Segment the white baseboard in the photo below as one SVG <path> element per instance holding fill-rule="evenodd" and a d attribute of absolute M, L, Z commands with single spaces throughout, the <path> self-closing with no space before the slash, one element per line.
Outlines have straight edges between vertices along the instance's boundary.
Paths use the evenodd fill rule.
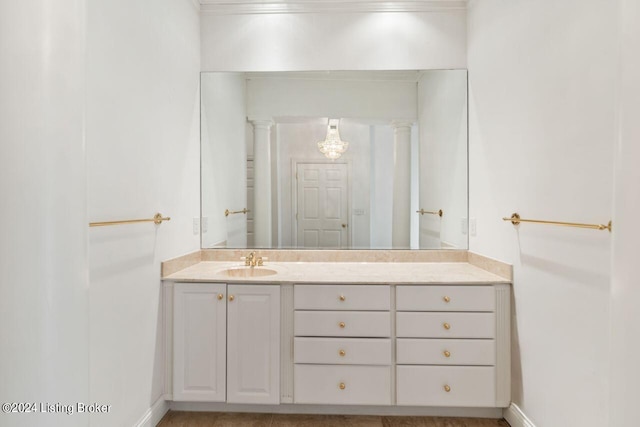
<path fill-rule="evenodd" d="M 155 427 L 169 410 L 169 403 L 165 399 L 162 395 L 134 426 L 135 427 Z"/>
<path fill-rule="evenodd" d="M 511 403 L 509 407 L 504 410 L 503 415 L 511 427 L 536 427 L 527 417 L 517 405 Z"/>

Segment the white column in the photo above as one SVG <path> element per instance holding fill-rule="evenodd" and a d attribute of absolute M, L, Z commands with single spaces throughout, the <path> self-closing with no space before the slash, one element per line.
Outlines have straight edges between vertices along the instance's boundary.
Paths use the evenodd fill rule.
<path fill-rule="evenodd" d="M 271 128 L 274 122 L 270 119 L 252 119 L 254 148 L 254 246 L 258 248 L 270 248 L 272 245 L 272 214 L 271 191 Z"/>
<path fill-rule="evenodd" d="M 394 178 L 392 226 L 392 248 L 409 248 L 410 244 L 410 211 L 411 193 L 410 189 L 411 179 L 411 129 L 412 123 L 409 121 L 393 121 L 392 125 L 394 129 Z"/>

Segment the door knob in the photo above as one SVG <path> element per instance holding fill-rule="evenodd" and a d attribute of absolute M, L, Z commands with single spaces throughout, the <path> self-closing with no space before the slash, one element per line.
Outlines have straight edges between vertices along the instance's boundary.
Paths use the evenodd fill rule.
<path fill-rule="evenodd" d="M 342 224 L 342 228 L 346 228 L 347 226 L 347 224 Z"/>

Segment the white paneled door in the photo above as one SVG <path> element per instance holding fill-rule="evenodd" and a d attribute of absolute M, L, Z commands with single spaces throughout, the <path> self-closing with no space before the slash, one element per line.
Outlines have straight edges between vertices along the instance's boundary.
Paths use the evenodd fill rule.
<path fill-rule="evenodd" d="M 229 285 L 228 287 L 229 298 L 228 305 L 227 368 L 227 403 L 280 404 L 280 290 L 279 285 Z"/>
<path fill-rule="evenodd" d="M 203 283 L 179 283 L 174 286 L 174 373 L 173 398 L 177 401 L 225 401 L 226 379 L 225 373 L 226 361 L 226 314 L 225 284 Z"/>
<path fill-rule="evenodd" d="M 348 165 L 343 163 L 298 163 L 296 169 L 297 190 L 296 194 L 297 204 L 297 247 L 314 248 L 343 248 L 349 246 L 348 218 L 349 210 Z"/>

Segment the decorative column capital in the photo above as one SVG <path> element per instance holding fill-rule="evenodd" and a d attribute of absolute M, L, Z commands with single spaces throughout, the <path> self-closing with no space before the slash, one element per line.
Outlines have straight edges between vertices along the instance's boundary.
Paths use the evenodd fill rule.
<path fill-rule="evenodd" d="M 262 129 L 269 130 L 274 124 L 274 122 L 272 118 L 268 117 L 248 117 L 247 120 L 252 124 L 254 129 Z"/>
<path fill-rule="evenodd" d="M 409 120 L 391 120 L 391 125 L 394 129 L 395 130 L 399 130 L 408 128 L 409 129 L 413 126 L 414 122 L 415 121 Z"/>

